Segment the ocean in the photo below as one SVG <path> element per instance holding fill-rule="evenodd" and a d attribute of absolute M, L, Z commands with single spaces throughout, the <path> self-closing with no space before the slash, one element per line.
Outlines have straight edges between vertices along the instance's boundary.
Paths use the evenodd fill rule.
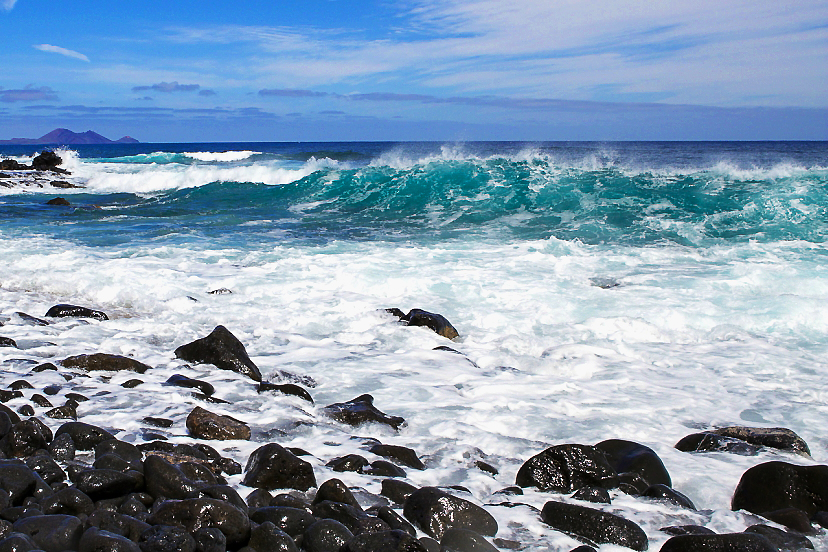
<path fill-rule="evenodd" d="M 363 437 L 416 449 L 428 469 L 406 471 L 413 485 L 463 485 L 478 504 L 514 501 L 541 509 L 547 499 L 571 501 L 567 496 L 527 489 L 522 497 L 492 494 L 513 484 L 521 463 L 551 445 L 625 439 L 649 446 L 662 458 L 676 489 L 693 500 L 697 512 L 615 491 L 609 510 L 640 524 L 655 551 L 669 538 L 663 526 L 697 524 L 719 532 L 741 531 L 761 518 L 729 509 L 734 489 L 747 468 L 773 459 L 804 465 L 828 463 L 828 309 L 828 142 L 481 143 L 230 143 L 73 146 L 58 150 L 78 189 L 0 187 L 0 335 L 14 339 L 20 349 L 0 348 L 1 387 L 25 376 L 36 388 L 55 383 L 95 398 L 78 406 L 79 420 L 109 428 L 125 441 L 142 442 L 146 415 L 174 419 L 174 427 L 158 431 L 174 442 L 190 442 L 183 421 L 195 405 L 245 421 L 253 428 L 253 440 L 210 443 L 242 464 L 263 441 L 306 449 L 319 482 L 335 477 L 378 494 L 381 478 L 331 471 L 326 462 L 349 453 L 365 454 Z M 240 339 L 267 381 L 286 381 L 285 371 L 307 386 L 315 404 L 287 395 L 258 394 L 250 379 L 206 365 L 187 365 L 172 354 L 177 347 L 206 335 L 222 324 Z M 810 445 L 811 458 L 766 448 L 755 455 L 679 452 L 673 446 L 688 434 L 727 425 L 791 428 Z M 120 385 L 135 374 L 96 375 L 67 382 L 51 371 L 28 376 L 31 365 L 95 351 L 130 356 L 154 367 L 133 390 Z M 487 507 L 501 526 L 497 537 L 519 541 L 528 549 L 570 550 L 579 542 L 543 524 L 531 507 Z M 378 424 L 352 429 L 323 416 L 321 407 L 369 393 L 380 410 L 407 420 L 400 432 Z M 422 309 L 445 316 L 461 335 L 452 342 L 423 327 L 401 326 L 384 308 Z M 58 302 L 104 310 L 110 321 L 62 319 L 48 326 L 28 326 L 15 312 L 41 317 Z M 185 389 L 162 385 L 175 372 L 209 381 L 228 404 L 204 404 Z M 34 146 L 0 146 L 0 154 L 28 163 L 37 150 Z M 825 531 L 811 538 L 817 548 L 828 549 Z M 44 205 L 56 195 L 68 199 L 69 207 Z M 477 468 L 476 460 L 497 467 L 497 476 Z M 19 397 L 6 404 L 14 408 L 28 401 Z M 229 478 L 245 497 L 239 476 Z"/>

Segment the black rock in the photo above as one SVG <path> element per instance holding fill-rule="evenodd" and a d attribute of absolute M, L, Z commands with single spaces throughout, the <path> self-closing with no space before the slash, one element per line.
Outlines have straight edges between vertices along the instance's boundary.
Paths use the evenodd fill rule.
<path fill-rule="evenodd" d="M 43 516 L 22 517 L 12 524 L 14 531 L 27 535 L 41 548 L 46 552 L 61 552 L 65 550 L 77 550 L 83 530 L 83 524 L 77 517 L 66 515 L 41 515 Z"/>
<path fill-rule="evenodd" d="M 19 398 L 25 396 L 21 391 L 7 390 L 0 390 L 0 402 L 6 402 L 15 398 Z"/>
<path fill-rule="evenodd" d="M 526 461 L 519 470 L 516 477 L 516 484 L 521 487 L 536 487 L 543 491 L 552 491 L 564 493 L 572 492 L 586 486 L 600 487 L 608 489 L 618 486 L 617 475 L 600 449 L 592 446 L 571 444 L 550 447 Z"/>
<path fill-rule="evenodd" d="M 683 525 L 681 526 L 671 526 L 660 528 L 659 530 L 671 535 L 704 535 L 715 534 L 715 532 L 708 528 L 703 526 L 693 525 Z"/>
<path fill-rule="evenodd" d="M 71 438 L 77 450 L 93 450 L 99 443 L 115 438 L 112 434 L 100 427 L 80 422 L 67 422 L 60 426 L 55 434 L 56 438 L 63 434 L 68 434 Z"/>
<path fill-rule="evenodd" d="M 32 470 L 20 460 L 16 459 L 0 459 L 0 488 L 8 493 L 10 504 L 14 506 L 20 506 L 26 497 L 31 496 L 39 485 L 46 485 L 37 473 Z"/>
<path fill-rule="evenodd" d="M 250 512 L 250 519 L 256 523 L 262 523 L 269 522 L 292 537 L 295 538 L 303 534 L 307 528 L 317 521 L 317 518 L 304 509 L 284 506 L 265 506 L 265 507 L 254 509 Z"/>
<path fill-rule="evenodd" d="M 413 492 L 417 490 L 415 486 L 405 482 L 392 479 L 384 479 L 381 484 L 381 490 L 380 494 L 392 500 L 396 504 L 402 505 Z"/>
<path fill-rule="evenodd" d="M 181 526 L 157 525 L 147 529 L 140 537 L 138 543 L 142 552 L 196 552 L 197 545 L 195 540 L 188 530 Z"/>
<path fill-rule="evenodd" d="M 64 304 L 61 304 L 51 307 L 44 316 L 51 317 L 62 317 L 85 318 L 90 318 L 103 321 L 105 320 L 109 320 L 108 316 L 103 312 L 90 309 L 86 307 Z"/>
<path fill-rule="evenodd" d="M 361 456 L 356 454 L 350 454 L 343 457 L 334 458 L 325 465 L 337 472 L 361 472 L 363 468 L 369 465 L 368 460 Z"/>
<path fill-rule="evenodd" d="M 226 538 L 220 530 L 213 528 L 203 528 L 194 532 L 193 537 L 195 538 L 197 550 L 199 552 L 225 552 L 227 548 L 226 545 Z"/>
<path fill-rule="evenodd" d="M 32 163 L 32 167 L 36 170 L 50 170 L 62 164 L 62 158 L 52 151 L 45 150 L 33 158 Z"/>
<path fill-rule="evenodd" d="M 89 515 L 85 523 L 85 527 L 94 527 L 115 534 L 123 536 L 135 542 L 139 542 L 142 535 L 151 527 L 147 523 L 131 516 L 105 509 L 97 509 Z"/>
<path fill-rule="evenodd" d="M 109 469 L 92 469 L 80 472 L 74 481 L 77 488 L 94 500 L 98 500 L 119 497 L 134 491 L 142 487 L 144 479 L 140 472 L 134 471 L 123 472 Z"/>
<path fill-rule="evenodd" d="M 102 353 L 95 353 L 97 354 L 75 356 L 64 359 L 61 363 L 65 367 L 82 369 L 88 371 L 132 371 L 143 374 L 151 367 L 134 359 L 127 357 Z"/>
<path fill-rule="evenodd" d="M 499 470 L 490 464 L 486 462 L 479 460 L 475 460 L 474 465 L 480 470 L 495 476 L 499 474 Z"/>
<path fill-rule="evenodd" d="M 8 388 L 13 390 L 30 389 L 34 388 L 32 384 L 25 380 L 16 380 L 9 385 Z"/>
<path fill-rule="evenodd" d="M 337 403 L 326 406 L 321 410 L 326 414 L 332 418 L 342 423 L 353 426 L 359 426 L 366 423 L 378 423 L 388 425 L 395 429 L 399 429 L 405 422 L 403 418 L 395 416 L 389 416 L 379 410 L 373 406 L 373 397 L 369 394 L 365 394 L 344 403 Z"/>
<path fill-rule="evenodd" d="M 395 460 L 404 465 L 419 470 L 423 470 L 426 468 L 414 450 L 406 447 L 393 445 L 378 444 L 372 446 L 368 451 L 374 454 Z"/>
<path fill-rule="evenodd" d="M 683 535 L 671 537 L 661 548 L 659 552 L 779 552 L 778 548 L 773 545 L 768 539 L 760 535 L 745 533 L 732 533 L 728 534 L 702 535 Z"/>
<path fill-rule="evenodd" d="M 347 544 L 342 552 L 427 552 L 427 550 L 416 538 L 403 531 L 395 530 L 391 530 L 373 533 L 363 533 L 356 536 L 351 540 Z"/>
<path fill-rule="evenodd" d="M 293 395 L 301 398 L 311 403 L 315 403 L 307 390 L 295 384 L 278 384 L 267 382 L 262 382 L 257 387 L 257 392 L 260 393 L 274 391 L 284 394 Z"/>
<path fill-rule="evenodd" d="M 406 532 L 412 536 L 416 536 L 416 529 L 399 514 L 388 506 L 381 506 L 376 511 L 377 517 L 386 523 L 393 530 L 398 530 Z"/>
<path fill-rule="evenodd" d="M 144 382 L 145 381 L 138 379 L 135 378 L 124 381 L 121 385 L 121 386 L 128 389 L 132 389 L 137 387 L 143 384 Z"/>
<path fill-rule="evenodd" d="M 12 338 L 4 337 L 0 337 L 0 347 L 3 347 L 18 348 L 16 343 Z"/>
<path fill-rule="evenodd" d="M 40 505 L 41 509 L 44 514 L 63 514 L 75 516 L 91 514 L 95 509 L 94 503 L 90 497 L 74 487 L 67 487 L 42 500 Z"/>
<path fill-rule="evenodd" d="M 79 544 L 79 552 L 141 552 L 140 546 L 125 537 L 103 530 L 94 527 L 90 527 L 82 534 Z"/>
<path fill-rule="evenodd" d="M 176 444 L 163 441 L 153 441 L 146 443 L 142 443 L 136 446 L 143 452 L 155 451 L 178 456 L 186 456 L 206 461 L 212 459 L 205 451 L 207 445 L 197 446 L 186 444 Z M 216 453 L 215 457 L 220 456 Z"/>
<path fill-rule="evenodd" d="M 144 474 L 146 491 L 154 498 L 186 499 L 192 497 L 194 492 L 204 485 L 190 479 L 176 466 L 157 455 L 148 455 L 144 463 Z"/>
<path fill-rule="evenodd" d="M 18 411 L 18 413 L 24 416 L 34 416 L 35 412 L 32 406 L 27 404 L 19 407 L 17 411 Z"/>
<path fill-rule="evenodd" d="M 682 439 L 675 445 L 675 449 L 685 452 L 709 452 L 713 451 L 726 452 L 746 456 L 753 456 L 759 453 L 762 447 L 757 445 L 750 444 L 742 440 L 716 434 L 709 432 L 690 434 Z"/>
<path fill-rule="evenodd" d="M 145 417 L 142 421 L 147 424 L 155 427 L 164 428 L 168 428 L 173 426 L 173 420 L 163 418 L 153 417 Z"/>
<path fill-rule="evenodd" d="M 739 426 L 734 426 L 714 430 L 710 433 L 742 440 L 750 444 L 764 447 L 768 447 L 790 452 L 800 453 L 810 455 L 810 451 L 808 446 L 804 440 L 791 430 L 786 428 L 754 428 Z"/>
<path fill-rule="evenodd" d="M 147 522 L 153 525 L 180 525 L 186 528 L 191 533 L 202 528 L 217 528 L 224 533 L 229 548 L 237 548 L 242 546 L 248 541 L 250 534 L 250 520 L 240 509 L 224 501 L 206 498 L 174 500 L 164 502 L 155 508 Z"/>
<path fill-rule="evenodd" d="M 66 433 L 62 433 L 57 435 L 49 445 L 48 450 L 51 456 L 56 460 L 62 461 L 64 462 L 73 460 L 75 457 L 76 448 L 73 440 L 70 434 Z"/>
<path fill-rule="evenodd" d="M 139 471 L 143 471 L 142 461 L 143 455 L 141 451 L 134 445 L 130 443 L 114 439 L 106 441 L 103 441 L 94 447 L 96 460 L 106 455 L 113 454 L 121 458 L 127 462 L 131 468 Z"/>
<path fill-rule="evenodd" d="M 288 507 L 306 510 L 309 514 L 311 512 L 310 501 L 303 497 L 292 493 L 279 493 L 272 498 L 269 504 L 271 506 L 284 507 Z"/>
<path fill-rule="evenodd" d="M 28 536 L 18 532 L 11 532 L 7 535 L 0 537 L 0 552 L 22 552 L 37 551 L 40 547 Z"/>
<path fill-rule="evenodd" d="M 772 461 L 754 466 L 743 474 L 734 493 L 731 506 L 733 510 L 745 510 L 762 515 L 763 513 L 788 508 L 797 508 L 812 516 L 817 512 L 828 510 L 828 465 L 800 466 L 778 461 Z"/>
<path fill-rule="evenodd" d="M 299 458 L 276 443 L 270 443 L 259 448 L 250 455 L 245 470 L 245 476 L 241 484 L 251 487 L 260 487 L 268 490 L 290 488 L 305 491 L 312 487 L 316 487 L 316 482 L 311 464 Z"/>
<path fill-rule="evenodd" d="M 77 414 L 76 407 L 72 404 L 67 404 L 60 407 L 53 408 L 46 412 L 45 415 L 46 416 L 53 419 L 66 419 L 77 420 Z"/>
<path fill-rule="evenodd" d="M 374 532 L 390 530 L 390 527 L 384 522 L 378 518 L 369 515 L 363 512 L 361 508 L 339 502 L 325 501 L 316 503 L 312 507 L 312 512 L 315 517 L 321 519 L 332 519 L 341 523 L 347 527 L 352 533 L 357 534 L 364 532 Z"/>
<path fill-rule="evenodd" d="M 638 496 L 646 492 L 650 485 L 638 472 L 626 472 L 618 474 L 618 486 L 619 490 L 629 495 Z"/>
<path fill-rule="evenodd" d="M 69 201 L 62 197 L 57 197 L 52 199 L 51 199 L 46 202 L 47 205 L 56 206 L 69 206 L 71 205 Z"/>
<path fill-rule="evenodd" d="M 312 504 L 316 504 L 325 501 L 329 501 L 338 502 L 351 505 L 361 510 L 362 509 L 355 497 L 348 488 L 341 480 L 334 478 L 326 481 L 319 486 L 315 497 Z"/>
<path fill-rule="evenodd" d="M 242 343 L 230 332 L 223 326 L 217 326 L 208 336 L 177 348 L 175 352 L 175 357 L 191 362 L 212 364 L 221 369 L 233 371 L 249 377 L 255 381 L 260 382 L 262 378 L 259 370 L 249 357 Z"/>
<path fill-rule="evenodd" d="M 606 489 L 599 487 L 582 487 L 572 495 L 572 498 L 593 503 L 611 504 L 611 497 Z"/>
<path fill-rule="evenodd" d="M 804 549 L 814 549 L 813 543 L 805 536 L 799 533 L 791 532 L 765 525 L 754 525 L 747 528 L 744 532 L 764 536 L 775 546 L 781 551 L 788 551 L 795 552 Z"/>
<path fill-rule="evenodd" d="M 53 408 L 54 406 L 47 398 L 42 395 L 38 394 L 33 394 L 30 398 L 31 401 L 37 405 L 44 408 Z"/>
<path fill-rule="evenodd" d="M 497 548 L 490 543 L 481 535 L 471 530 L 459 528 L 449 528 L 445 532 L 440 541 L 441 549 L 447 552 L 497 552 Z"/>
<path fill-rule="evenodd" d="M 670 475 L 658 455 L 650 448 L 634 442 L 615 439 L 602 441 L 594 446 L 603 452 L 609 464 L 617 473 L 630 472 L 638 473 L 649 485 L 663 484 L 668 487 L 672 486 Z"/>
<path fill-rule="evenodd" d="M 225 440 L 249 440 L 251 435 L 250 428 L 243 422 L 229 416 L 216 414 L 208 411 L 200 407 L 195 407 L 188 416 L 186 420 L 186 426 L 191 436 L 202 439 Z"/>
<path fill-rule="evenodd" d="M 299 552 L 299 549 L 291 537 L 283 531 L 278 528 L 271 522 L 265 522 L 252 530 L 248 546 L 258 552 Z"/>
<path fill-rule="evenodd" d="M 4 437 L 0 441 L 0 450 L 8 457 L 25 457 L 33 455 L 37 450 L 45 449 L 52 440 L 52 435 L 50 430 L 38 420 L 33 418 L 15 423 Z"/>
<path fill-rule="evenodd" d="M 205 395 L 209 396 L 213 394 L 215 390 L 213 386 L 209 383 L 204 381 L 190 378 L 180 374 L 174 374 L 167 379 L 165 383 L 169 385 L 188 388 L 197 388 Z"/>
<path fill-rule="evenodd" d="M 26 466 L 36 472 L 48 485 L 66 480 L 66 474 L 56 462 L 47 454 L 43 451 L 25 459 Z"/>
<path fill-rule="evenodd" d="M 71 400 L 73 400 L 77 402 L 84 402 L 90 400 L 87 397 L 78 393 L 71 392 L 65 394 L 65 398 Z"/>
<path fill-rule="evenodd" d="M 553 501 L 548 501 L 542 509 L 541 518 L 543 522 L 562 532 L 589 540 L 594 543 L 601 544 L 610 543 L 640 551 L 648 549 L 648 540 L 646 534 L 638 525 L 624 518 L 595 509 L 572 504 Z"/>
<path fill-rule="evenodd" d="M 667 501 L 680 507 L 696 511 L 696 508 L 692 501 L 685 495 L 663 484 L 657 484 L 649 487 L 641 496 Z"/>
<path fill-rule="evenodd" d="M 411 493 L 405 501 L 403 513 L 406 519 L 432 537 L 440 539 L 448 527 L 456 527 L 470 529 L 486 536 L 493 536 L 497 533 L 498 525 L 494 517 L 481 507 L 461 498 L 456 497 L 434 487 L 423 487 Z"/>
<path fill-rule="evenodd" d="M 390 462 L 380 460 L 373 462 L 367 467 L 362 469 L 359 473 L 381 477 L 406 477 L 407 475 L 403 469 Z"/>
<path fill-rule="evenodd" d="M 255 489 L 249 493 L 245 499 L 245 501 L 251 511 L 260 508 L 269 506 L 273 497 L 267 490 L 261 489 Z"/>
<path fill-rule="evenodd" d="M 453 339 L 459 336 L 458 332 L 444 316 L 419 309 L 412 309 L 404 316 L 401 310 L 394 308 L 385 310 L 395 316 L 410 326 L 424 326 L 429 328 L 438 334 L 449 339 Z"/>
<path fill-rule="evenodd" d="M 43 363 L 36 366 L 32 369 L 32 372 L 37 373 L 45 371 L 56 371 L 59 369 L 52 363 Z"/>
<path fill-rule="evenodd" d="M 353 538 L 353 534 L 343 524 L 331 519 L 324 519 L 316 522 L 306 529 L 302 536 L 302 548 L 307 552 L 341 552 L 342 548 Z"/>
<path fill-rule="evenodd" d="M 249 509 L 246 503 L 237 492 L 236 490 L 228 485 L 220 484 L 210 485 L 198 489 L 196 498 L 210 498 L 224 501 L 234 506 L 247 515 L 249 513 Z"/>
<path fill-rule="evenodd" d="M 33 326 L 46 326 L 50 325 L 50 322 L 27 314 L 19 311 L 14 313 L 21 321 L 28 325 Z"/>

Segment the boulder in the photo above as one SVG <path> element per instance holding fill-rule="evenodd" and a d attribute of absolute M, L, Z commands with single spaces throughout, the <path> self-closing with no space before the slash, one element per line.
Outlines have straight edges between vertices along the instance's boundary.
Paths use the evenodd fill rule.
<path fill-rule="evenodd" d="M 186 420 L 186 426 L 191 436 L 202 439 L 221 440 L 249 440 L 251 436 L 250 428 L 244 423 L 229 416 L 216 414 L 208 411 L 200 407 L 195 407 L 188 416 Z"/>
<path fill-rule="evenodd" d="M 394 308 L 390 308 L 385 310 L 410 326 L 422 326 L 427 327 L 439 335 L 450 339 L 454 339 L 460 335 L 457 331 L 445 317 L 439 314 L 433 313 L 420 309 L 413 309 L 404 315 L 401 310 Z"/>
<path fill-rule="evenodd" d="M 607 490 L 601 487 L 582 487 L 571 496 L 575 499 L 593 503 L 611 504 L 611 498 Z"/>
<path fill-rule="evenodd" d="M 314 523 L 306 529 L 302 536 L 302 548 L 307 552 L 340 552 L 346 544 L 353 538 L 353 534 L 343 524 L 331 519 L 324 519 Z"/>
<path fill-rule="evenodd" d="M 650 485 L 662 484 L 668 487 L 672 485 L 670 476 L 662 461 L 651 448 L 634 442 L 616 439 L 602 441 L 594 446 L 603 452 L 609 464 L 617 473 L 632 472 L 637 473 Z"/>
<path fill-rule="evenodd" d="M 285 506 L 266 506 L 261 508 L 253 509 L 250 513 L 250 519 L 256 523 L 262 523 L 269 522 L 292 537 L 295 538 L 303 534 L 305 530 L 317 521 L 317 518 L 304 509 Z"/>
<path fill-rule="evenodd" d="M 368 466 L 360 470 L 360 473 L 380 477 L 406 477 L 407 475 L 403 469 L 390 462 L 382 460 L 378 460 L 373 462 Z"/>
<path fill-rule="evenodd" d="M 12 338 L 4 337 L 0 337 L 0 347 L 18 348 L 16 342 Z"/>
<path fill-rule="evenodd" d="M 316 487 L 316 481 L 311 464 L 297 457 L 292 453 L 275 443 L 270 443 L 256 449 L 248 459 L 242 484 L 251 487 L 258 487 L 268 490 L 291 488 L 305 491 L 312 487 Z"/>
<path fill-rule="evenodd" d="M 78 552 L 142 552 L 140 547 L 135 543 L 126 537 L 93 527 L 89 527 L 83 534 L 80 539 Z"/>
<path fill-rule="evenodd" d="M 582 506 L 554 501 L 548 501 L 542 509 L 541 518 L 543 522 L 562 532 L 585 539 L 597 544 L 613 544 L 641 551 L 648 549 L 648 539 L 643 530 L 636 524 L 624 518 L 595 509 Z"/>
<path fill-rule="evenodd" d="M 390 530 L 373 533 L 363 533 L 356 536 L 347 543 L 342 552 L 427 552 L 427 550 L 416 538 L 403 531 L 395 530 Z"/>
<path fill-rule="evenodd" d="M 0 459 L 0 488 L 8 493 L 9 503 L 13 506 L 17 506 L 21 505 L 26 497 L 32 496 L 39 485 L 46 485 L 37 473 L 32 470 L 20 460 L 16 459 Z"/>
<path fill-rule="evenodd" d="M 374 454 L 395 460 L 404 465 L 419 470 L 423 470 L 426 468 L 414 450 L 406 447 L 393 445 L 378 444 L 372 446 L 368 451 Z"/>
<path fill-rule="evenodd" d="M 145 522 L 124 514 L 105 509 L 97 509 L 90 514 L 85 523 L 85 527 L 94 527 L 115 534 L 123 536 L 135 542 L 139 542 L 141 535 L 151 526 Z"/>
<path fill-rule="evenodd" d="M 94 450 L 97 445 L 104 441 L 115 439 L 112 434 L 100 427 L 81 422 L 67 422 L 60 426 L 55 434 L 55 438 L 67 433 L 71 438 L 76 450 Z"/>
<path fill-rule="evenodd" d="M 167 379 L 165 383 L 169 385 L 188 388 L 195 388 L 200 390 L 205 396 L 211 396 L 214 392 L 214 388 L 210 383 L 200 380 L 190 378 L 180 374 L 174 374 Z"/>
<path fill-rule="evenodd" d="M 308 391 L 298 385 L 289 383 L 283 384 L 278 384 L 267 382 L 262 382 L 257 387 L 257 392 L 260 393 L 274 391 L 279 393 L 291 395 L 299 397 L 313 404 L 314 402 Z"/>
<path fill-rule="evenodd" d="M 608 462 L 603 452 L 594 446 L 571 444 L 564 444 L 550 447 L 526 461 L 519 470 L 516 477 L 516 485 L 523 487 L 536 487 L 543 491 L 552 491 L 564 493 L 572 492 L 586 486 L 610 489 L 618 486 L 617 473 Z"/>
<path fill-rule="evenodd" d="M 132 358 L 116 355 L 99 353 L 88 355 L 79 355 L 66 358 L 60 363 L 65 367 L 82 369 L 88 371 L 131 371 L 143 374 L 151 367 Z"/>
<path fill-rule="evenodd" d="M 68 487 L 58 491 L 54 494 L 41 501 L 41 511 L 45 514 L 63 514 L 75 516 L 91 514 L 95 509 L 92 499 L 84 493 L 74 487 Z"/>
<path fill-rule="evenodd" d="M 215 328 L 208 336 L 179 347 L 175 351 L 176 357 L 190 362 L 212 364 L 221 369 L 233 371 L 249 377 L 255 381 L 260 382 L 262 378 L 258 368 L 249 357 L 242 343 L 225 327 L 220 325 Z"/>
<path fill-rule="evenodd" d="M 321 410 L 328 416 L 342 423 L 353 426 L 359 426 L 368 423 L 378 423 L 388 425 L 397 430 L 406 423 L 403 418 L 395 416 L 389 416 L 373 406 L 373 397 L 369 394 L 364 394 L 347 402 L 341 403 L 337 403 L 326 406 Z"/>
<path fill-rule="evenodd" d="M 38 450 L 46 448 L 52 439 L 51 431 L 37 419 L 28 419 L 17 422 L 13 425 L 5 436 L 0 439 L 0 449 L 6 456 L 19 458 L 31 456 Z"/>
<path fill-rule="evenodd" d="M 226 542 L 226 538 L 220 530 L 213 528 L 203 528 L 194 532 L 193 536 L 196 542 L 196 548 L 198 552 L 225 552 L 227 549 Z"/>
<path fill-rule="evenodd" d="M 41 450 L 36 454 L 25 459 L 26 466 L 36 472 L 48 485 L 66 480 L 66 474 L 61 468 L 45 451 Z"/>
<path fill-rule="evenodd" d="M 361 473 L 363 468 L 367 467 L 369 464 L 368 460 L 361 456 L 356 454 L 350 454 L 343 457 L 338 457 L 333 459 L 326 464 L 326 466 L 337 472 L 346 472 L 348 471 Z"/>
<path fill-rule="evenodd" d="M 90 309 L 86 307 L 66 304 L 61 304 L 51 307 L 44 316 L 51 317 L 62 317 L 85 318 L 90 318 L 103 321 L 105 320 L 109 320 L 108 316 L 103 312 Z"/>
<path fill-rule="evenodd" d="M 793 532 L 765 525 L 758 524 L 748 527 L 745 531 L 745 533 L 755 534 L 763 536 L 779 549 L 787 551 L 798 551 L 806 549 L 814 549 L 813 543 L 804 535 L 798 532 Z"/>
<path fill-rule="evenodd" d="M 13 531 L 29 536 L 44 552 L 61 552 L 67 550 L 77 550 L 83 530 L 83 524 L 77 517 L 66 515 L 39 515 L 41 516 L 22 517 L 13 523 Z"/>
<path fill-rule="evenodd" d="M 381 490 L 380 494 L 388 498 L 396 504 L 402 505 L 413 492 L 417 490 L 417 487 L 406 482 L 392 479 L 386 479 L 381 482 Z"/>
<path fill-rule="evenodd" d="M 174 500 L 165 501 L 156 507 L 147 522 L 153 525 L 177 525 L 182 526 L 192 533 L 202 528 L 217 528 L 225 535 L 228 548 L 237 548 L 245 545 L 250 536 L 250 520 L 240 509 L 224 501 L 206 498 Z"/>
<path fill-rule="evenodd" d="M 377 517 L 386 523 L 393 530 L 400 530 L 406 532 L 412 536 L 416 536 L 416 529 L 398 513 L 388 506 L 380 506 L 376 511 Z"/>
<path fill-rule="evenodd" d="M 497 533 L 498 525 L 494 517 L 481 507 L 461 498 L 449 494 L 435 487 L 423 487 L 411 493 L 405 501 L 403 515 L 413 524 L 432 537 L 440 539 L 448 528 L 453 527 L 469 529 L 486 536 L 493 536 Z"/>
<path fill-rule="evenodd" d="M 326 501 L 315 503 L 312 507 L 312 512 L 315 517 L 319 519 L 332 519 L 341 523 L 347 527 L 352 533 L 357 534 L 365 532 L 374 532 L 390 530 L 389 526 L 379 518 L 366 514 L 360 507 L 338 502 Z"/>
<path fill-rule="evenodd" d="M 457 528 L 448 528 L 440 540 L 441 550 L 447 552 L 498 552 L 496 547 L 487 541 L 484 537 L 473 531 L 467 529 Z"/>
<path fill-rule="evenodd" d="M 316 504 L 325 501 L 332 501 L 351 505 L 361 510 L 361 507 L 351 491 L 341 480 L 334 478 L 326 481 L 320 485 L 312 504 Z"/>
<path fill-rule="evenodd" d="M 641 496 L 671 503 L 680 507 L 695 511 L 696 508 L 692 501 L 685 495 L 664 484 L 658 484 L 654 485 L 651 485 Z"/>
<path fill-rule="evenodd" d="M 141 535 L 138 541 L 139 546 L 142 552 L 196 552 L 197 546 L 195 539 L 185 527 L 173 525 L 156 525 L 145 530 Z"/>
<path fill-rule="evenodd" d="M 733 533 L 729 534 L 699 535 L 682 535 L 670 537 L 661 548 L 659 552 L 779 552 L 778 548 L 773 545 L 766 537 L 757 534 L 741 533 Z"/>
<path fill-rule="evenodd" d="M 144 482 L 143 476 L 137 471 L 122 472 L 110 469 L 91 469 L 79 473 L 73 480 L 78 489 L 95 501 L 105 499 L 120 497 L 141 488 Z"/>
<path fill-rule="evenodd" d="M 786 428 L 754 428 L 739 426 L 734 426 L 717 429 L 710 432 L 714 434 L 741 440 L 753 445 L 778 449 L 784 451 L 810 455 L 810 451 L 806 442 L 793 431 Z"/>
<path fill-rule="evenodd" d="M 204 485 L 191 480 L 176 466 L 159 456 L 149 454 L 144 462 L 144 474 L 146 491 L 154 498 L 161 498 L 180 499 L 191 498 L 195 492 Z"/>
<path fill-rule="evenodd" d="M 62 159 L 53 151 L 44 150 L 38 155 L 33 158 L 32 163 L 32 167 L 36 170 L 48 170 L 53 169 L 62 164 Z"/>
<path fill-rule="evenodd" d="M 265 522 L 252 530 L 249 541 L 248 546 L 257 552 L 299 552 L 299 549 L 291 537 L 283 531 L 278 528 L 271 522 Z"/>
<path fill-rule="evenodd" d="M 69 206 L 71 205 L 69 201 L 62 197 L 57 197 L 52 199 L 51 199 L 46 202 L 47 205 L 58 206 Z"/>
<path fill-rule="evenodd" d="M 745 510 L 761 515 L 766 512 L 771 512 L 787 508 L 796 508 L 805 512 L 810 518 L 819 511 L 828 511 L 828 465 L 801 466 L 779 461 L 773 461 L 760 464 L 749 469 L 743 474 L 734 493 L 731 506 L 733 510 Z"/>

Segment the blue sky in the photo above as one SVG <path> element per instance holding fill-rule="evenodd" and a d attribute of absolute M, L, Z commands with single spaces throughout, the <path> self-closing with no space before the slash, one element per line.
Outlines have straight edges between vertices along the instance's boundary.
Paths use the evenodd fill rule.
<path fill-rule="evenodd" d="M 823 0 L 647 0 L 378 0 L 374 1 L 324 0 L 250 2 L 150 0 L 136 2 L 0 0 L 0 138 L 37 137 L 59 126 L 80 132 L 91 129 L 114 139 L 127 133 L 142 141 L 447 140 L 651 140 L 828 139 L 828 3 Z"/>

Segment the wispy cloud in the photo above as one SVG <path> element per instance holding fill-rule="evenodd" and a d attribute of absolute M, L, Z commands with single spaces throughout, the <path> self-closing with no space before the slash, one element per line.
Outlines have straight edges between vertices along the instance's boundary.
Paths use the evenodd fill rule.
<path fill-rule="evenodd" d="M 13 102 L 22 101 L 26 102 L 33 101 L 52 101 L 59 100 L 54 90 L 46 86 L 35 88 L 30 85 L 23 89 L 0 89 L 0 101 L 5 102 Z"/>
<path fill-rule="evenodd" d="M 41 51 L 59 54 L 68 57 L 81 60 L 86 62 L 90 62 L 90 59 L 85 55 L 79 52 L 61 47 L 48 44 L 37 44 L 32 46 Z"/>
<path fill-rule="evenodd" d="M 0 2 L 0 7 L 5 10 L 7 11 L 11 10 L 14 6 L 16 2 L 16 0 L 2 0 L 2 2 Z"/>
<path fill-rule="evenodd" d="M 200 89 L 200 85 L 196 84 L 180 84 L 176 81 L 171 82 L 163 82 L 147 86 L 136 86 L 132 88 L 132 92 L 147 91 L 154 91 L 167 93 L 178 92 L 192 92 Z"/>
<path fill-rule="evenodd" d="M 201 89 L 198 94 L 201 96 L 208 96 L 206 97 L 218 95 L 217 94 L 214 90 L 210 89 Z"/>

